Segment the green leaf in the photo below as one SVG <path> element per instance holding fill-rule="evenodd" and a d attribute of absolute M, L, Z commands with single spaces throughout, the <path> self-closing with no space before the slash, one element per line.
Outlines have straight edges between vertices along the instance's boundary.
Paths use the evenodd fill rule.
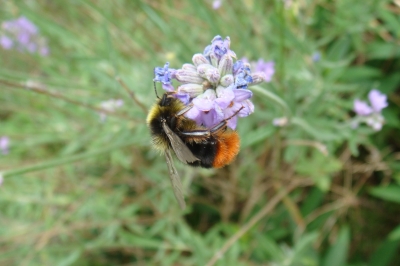
<path fill-rule="evenodd" d="M 265 139 L 273 134 L 276 130 L 277 129 L 272 126 L 268 126 L 270 127 L 261 127 L 256 129 L 252 131 L 247 132 L 245 136 L 243 136 L 242 142 L 241 144 L 242 148 L 250 146 Z"/>
<path fill-rule="evenodd" d="M 390 186 L 382 187 L 377 187 L 370 189 L 370 194 L 376 197 L 389 201 L 400 203 L 400 186 L 396 185 L 388 185 Z"/>
<path fill-rule="evenodd" d="M 56 265 L 58 266 L 67 266 L 71 265 L 78 260 L 81 254 L 81 252 L 80 250 L 76 250 L 72 252 L 71 253 L 71 254 L 62 260 Z"/>
<path fill-rule="evenodd" d="M 369 80 L 379 78 L 382 74 L 380 70 L 376 68 L 364 66 L 353 66 L 347 68 L 340 80 L 343 81 L 349 82 L 361 80 Z"/>
<path fill-rule="evenodd" d="M 342 266 L 346 264 L 348 249 L 349 249 L 350 235 L 350 231 L 348 227 L 344 227 L 340 230 L 336 243 L 332 246 L 330 247 L 327 253 L 322 262 L 322 266 Z"/>
<path fill-rule="evenodd" d="M 285 258 L 285 256 L 282 250 L 274 240 L 267 235 L 254 234 L 257 239 L 259 243 L 260 247 L 263 251 L 263 255 L 269 255 L 272 259 L 273 261 L 278 262 L 282 262 Z"/>
<path fill-rule="evenodd" d="M 296 243 L 294 247 L 294 251 L 293 256 L 291 259 L 292 263 L 290 265 L 294 266 L 296 265 L 315 266 L 319 265 L 318 257 L 312 245 L 316 240 L 318 238 L 318 234 L 317 232 L 313 232 L 302 236 Z"/>
<path fill-rule="evenodd" d="M 277 95 L 270 91 L 257 85 L 258 86 L 253 86 L 252 85 L 251 90 L 259 92 L 264 95 L 264 96 L 270 100 L 271 100 L 283 108 L 286 115 L 286 116 L 290 117 L 291 115 L 291 111 L 289 107 L 285 101 Z"/>
<path fill-rule="evenodd" d="M 400 57 L 400 49 L 398 49 L 398 44 L 394 43 L 384 42 L 373 42 L 368 45 L 367 56 L 370 59 L 383 60 L 387 59 Z"/>
<path fill-rule="evenodd" d="M 393 258 L 397 253 L 400 242 L 400 240 L 395 241 L 387 240 L 382 243 L 372 255 L 370 258 L 368 265 L 370 266 L 374 266 L 378 265 L 381 266 L 392 265 L 396 265 L 391 263 L 393 259 Z"/>
<path fill-rule="evenodd" d="M 311 178 L 315 181 L 317 186 L 323 191 L 325 191 L 329 188 L 330 184 L 330 174 L 331 174 L 340 170 L 342 166 L 340 161 L 333 157 L 325 156 L 321 155 L 318 151 L 314 151 L 311 157 L 303 158 L 299 160 L 295 167 L 296 171 L 301 174 L 307 176 Z"/>
<path fill-rule="evenodd" d="M 398 226 L 389 234 L 388 239 L 393 241 L 400 240 L 400 225 Z"/>

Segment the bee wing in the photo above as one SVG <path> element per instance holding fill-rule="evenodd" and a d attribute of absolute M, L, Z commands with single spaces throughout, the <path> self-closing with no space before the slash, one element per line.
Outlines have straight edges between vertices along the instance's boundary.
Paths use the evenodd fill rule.
<path fill-rule="evenodd" d="M 186 206 L 182 190 L 182 186 L 180 178 L 177 171 L 174 166 L 172 157 L 169 148 L 165 150 L 165 156 L 169 172 L 170 179 L 174 194 L 182 210 L 185 209 Z"/>
<path fill-rule="evenodd" d="M 186 164 L 190 162 L 191 163 L 197 161 L 199 161 L 199 159 L 193 155 L 193 154 L 186 145 L 181 139 L 181 138 L 172 131 L 164 121 L 162 124 L 163 128 L 169 139 L 172 147 L 175 153 L 179 160 Z"/>

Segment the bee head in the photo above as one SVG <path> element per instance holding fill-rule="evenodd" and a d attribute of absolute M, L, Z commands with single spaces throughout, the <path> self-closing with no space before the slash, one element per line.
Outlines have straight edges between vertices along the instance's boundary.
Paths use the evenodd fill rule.
<path fill-rule="evenodd" d="M 166 106 L 170 106 L 172 101 L 175 99 L 175 98 L 168 94 L 169 93 L 164 93 L 162 97 L 159 102 L 159 105 L 164 107 Z"/>

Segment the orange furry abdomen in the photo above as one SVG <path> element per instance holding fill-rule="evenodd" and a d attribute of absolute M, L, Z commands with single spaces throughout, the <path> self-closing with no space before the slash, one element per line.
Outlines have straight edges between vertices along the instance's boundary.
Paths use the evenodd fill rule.
<path fill-rule="evenodd" d="M 220 168 L 231 163 L 234 160 L 238 153 L 240 148 L 240 139 L 238 134 L 234 131 L 227 131 L 222 133 L 222 134 L 218 136 L 216 157 L 215 158 L 213 163 L 213 167 L 216 168 Z"/>

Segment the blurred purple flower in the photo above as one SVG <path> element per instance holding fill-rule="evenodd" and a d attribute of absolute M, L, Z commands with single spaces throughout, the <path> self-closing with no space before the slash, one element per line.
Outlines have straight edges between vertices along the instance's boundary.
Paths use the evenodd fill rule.
<path fill-rule="evenodd" d="M 354 102 L 354 112 L 359 115 L 362 116 L 366 116 L 370 115 L 373 111 L 371 107 L 365 102 L 358 99 L 357 98 Z"/>
<path fill-rule="evenodd" d="M 8 137 L 6 136 L 2 136 L 0 139 L 0 149 L 1 153 L 5 155 L 9 153 L 9 144 L 10 142 Z"/>
<path fill-rule="evenodd" d="M 100 108 L 108 112 L 113 112 L 117 110 L 118 108 L 122 107 L 124 103 L 123 100 L 119 99 L 109 99 L 111 100 L 104 101 L 100 103 Z M 107 117 L 106 113 L 99 112 L 100 117 L 100 121 L 103 122 L 105 121 Z"/>
<path fill-rule="evenodd" d="M 318 52 L 314 52 L 312 55 L 312 59 L 315 63 L 316 62 L 320 61 L 321 58 L 321 54 Z"/>
<path fill-rule="evenodd" d="M 44 47 L 41 47 L 39 51 L 42 56 L 48 56 L 50 52 L 49 48 L 46 46 L 42 46 Z"/>
<path fill-rule="evenodd" d="M 220 8 L 222 4 L 222 0 L 214 0 L 212 4 L 213 9 L 215 10 Z"/>
<path fill-rule="evenodd" d="M 376 131 L 380 131 L 384 123 L 384 118 L 381 114 L 381 111 L 388 106 L 387 100 L 387 96 L 379 91 L 374 89 L 369 92 L 368 96 L 371 106 L 367 103 L 358 99 L 355 100 L 353 110 L 358 116 L 355 121 L 352 125 L 353 127 L 357 127 L 360 122 L 364 122 L 371 127 Z"/>
<path fill-rule="evenodd" d="M 266 82 L 270 82 L 272 79 L 273 74 L 274 76 L 275 70 L 275 65 L 274 61 L 270 61 L 266 62 L 262 59 L 259 59 L 257 62 L 254 72 L 260 72 L 264 74 L 264 78 Z"/>
<path fill-rule="evenodd" d="M 26 17 L 22 16 L 14 20 L 6 21 L 2 23 L 2 30 L 0 37 L 0 42 L 1 46 L 5 49 L 10 49 L 13 47 L 19 51 L 27 51 L 31 53 L 34 53 L 38 51 L 40 55 L 45 56 L 49 54 L 49 49 L 47 45 L 47 41 L 42 37 L 39 34 L 38 28 L 29 20 Z"/>
<path fill-rule="evenodd" d="M 12 48 L 13 47 L 13 43 L 12 39 L 11 39 L 8 37 L 4 35 L 0 36 L 0 44 L 4 49 L 8 50 Z"/>
<path fill-rule="evenodd" d="M 380 112 L 385 108 L 388 106 L 387 100 L 387 96 L 379 91 L 375 89 L 374 89 L 370 91 L 368 95 L 369 100 L 374 111 L 375 112 Z"/>
<path fill-rule="evenodd" d="M 361 116 L 367 116 L 373 113 L 379 113 L 385 108 L 388 106 L 387 100 L 387 96 L 379 91 L 375 89 L 374 89 L 369 92 L 368 97 L 372 107 L 370 107 L 366 102 L 358 100 L 357 98 L 354 102 L 354 109 L 355 113 Z"/>

